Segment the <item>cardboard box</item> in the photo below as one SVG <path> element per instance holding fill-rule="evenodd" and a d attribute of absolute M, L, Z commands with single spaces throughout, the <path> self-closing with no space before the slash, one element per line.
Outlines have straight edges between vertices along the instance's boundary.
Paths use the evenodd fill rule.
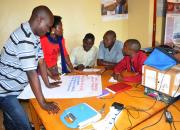
<path fill-rule="evenodd" d="M 168 70 L 162 71 L 156 69 L 152 67 L 145 65 L 143 66 L 142 73 L 142 85 L 143 85 L 150 88 L 163 93 L 168 95 L 172 97 L 178 97 L 176 96 L 180 95 L 180 87 L 179 89 L 180 83 L 180 64 L 178 65 L 177 65 Z"/>

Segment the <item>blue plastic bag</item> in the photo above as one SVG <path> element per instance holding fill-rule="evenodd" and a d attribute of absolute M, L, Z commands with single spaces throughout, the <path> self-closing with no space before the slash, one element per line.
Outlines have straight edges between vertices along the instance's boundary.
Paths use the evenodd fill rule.
<path fill-rule="evenodd" d="M 144 64 L 155 68 L 159 70 L 164 70 L 168 69 L 177 64 L 177 62 L 175 58 L 174 59 L 173 55 L 170 54 L 166 52 L 166 51 L 159 47 L 158 47 L 156 48 L 155 48 L 151 54 L 149 56 L 144 63 Z"/>

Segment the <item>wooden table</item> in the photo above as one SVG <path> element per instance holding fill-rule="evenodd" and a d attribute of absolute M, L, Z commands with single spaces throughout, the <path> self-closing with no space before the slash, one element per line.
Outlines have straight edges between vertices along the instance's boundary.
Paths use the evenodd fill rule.
<path fill-rule="evenodd" d="M 157 114 L 153 116 L 147 120 L 140 124 L 132 130 L 139 130 L 144 128 L 147 127 L 147 129 L 148 130 L 155 130 L 159 129 L 164 130 L 172 130 L 170 129 L 174 130 L 176 127 L 176 130 L 180 130 L 180 101 L 177 101 L 177 102 L 169 107 L 168 108 L 167 110 L 170 111 L 173 117 L 175 128 L 174 128 L 172 123 L 170 127 L 170 124 L 166 122 L 165 116 L 164 114 L 164 110 L 161 111 Z M 149 126 L 152 125 L 154 126 L 148 127 Z M 155 125 L 153 125 L 154 123 Z"/>
<path fill-rule="evenodd" d="M 68 128 L 61 122 L 60 117 L 64 110 L 74 105 L 81 103 L 87 103 L 98 111 L 102 108 L 103 104 L 105 104 L 105 113 L 101 116 L 105 117 L 105 115 L 109 112 L 109 108 L 112 104 L 113 102 L 117 102 L 121 103 L 125 105 L 126 109 L 124 109 L 120 117 L 117 121 L 115 125 L 120 130 L 128 129 L 129 127 L 133 128 L 149 118 L 155 114 L 156 114 L 162 110 L 165 106 L 165 104 L 161 102 L 155 100 L 145 95 L 144 94 L 144 87 L 140 86 L 137 86 L 133 85 L 133 88 L 125 92 L 119 93 L 115 95 L 110 95 L 101 99 L 94 97 L 89 98 L 73 99 L 55 99 L 51 100 L 54 101 L 59 104 L 59 105 L 61 109 L 58 114 L 54 115 L 50 115 L 40 107 L 36 99 L 31 99 L 30 102 L 35 110 L 38 116 L 47 130 L 70 130 L 70 128 Z M 108 82 L 108 81 L 110 77 L 111 71 L 107 71 L 103 73 L 102 78 L 102 82 L 103 88 L 108 87 L 106 86 L 113 84 Z M 36 130 L 39 130 L 38 122 L 37 124 L 35 120 L 34 121 Z M 142 109 L 138 111 L 134 109 Z M 114 130 L 116 130 L 115 127 Z"/>

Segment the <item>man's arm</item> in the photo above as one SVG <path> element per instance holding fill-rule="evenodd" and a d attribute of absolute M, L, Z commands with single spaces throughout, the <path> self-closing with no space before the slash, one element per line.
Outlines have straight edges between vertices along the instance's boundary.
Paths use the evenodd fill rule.
<path fill-rule="evenodd" d="M 125 71 L 121 72 L 121 74 L 123 78 L 124 81 L 128 82 L 132 82 L 137 83 L 141 82 L 142 76 L 142 67 L 144 63 L 144 61 L 145 61 L 147 57 L 146 54 L 143 53 L 143 55 L 142 53 L 138 59 L 138 63 L 136 64 L 138 64 L 138 68 L 137 68 L 136 72 L 129 72 Z M 121 66 L 120 68 L 122 68 Z"/>
<path fill-rule="evenodd" d="M 174 57 L 178 60 L 176 61 L 180 62 L 180 52 L 174 55 Z"/>
<path fill-rule="evenodd" d="M 127 70 L 127 65 L 126 60 L 127 60 L 125 56 L 114 68 L 113 72 L 116 74 L 120 74 L 122 71 Z"/>
<path fill-rule="evenodd" d="M 46 102 L 46 101 L 42 93 L 42 92 L 41 88 L 40 83 L 37 72 L 35 71 L 37 70 L 30 70 L 26 72 L 27 74 L 27 76 L 29 80 L 30 85 L 35 96 L 37 100 L 41 107 L 50 113 L 56 113 L 60 110 L 59 108 L 55 103 L 51 102 Z"/>
<path fill-rule="evenodd" d="M 46 86 L 49 87 L 48 73 L 47 75 L 48 72 L 46 71 L 48 71 L 45 63 L 43 59 L 40 59 L 39 62 L 39 66 L 38 64 L 39 68 L 39 71 Z"/>
<path fill-rule="evenodd" d="M 61 82 L 60 81 L 49 83 L 48 75 L 48 71 L 49 71 L 46 66 L 46 64 L 44 60 L 45 59 L 40 59 L 39 62 L 39 66 L 38 64 L 39 68 L 39 71 L 44 82 L 46 86 L 46 87 L 51 88 L 58 87 Z M 52 78 L 56 80 L 60 80 L 60 79 L 59 75 L 55 76 L 52 75 Z M 50 71 L 49 73 L 51 73 Z"/>
<path fill-rule="evenodd" d="M 114 67 L 117 63 L 116 63 L 105 61 L 102 59 L 97 59 L 97 65 L 100 66 L 105 66 L 106 69 L 113 69 Z"/>
<path fill-rule="evenodd" d="M 65 58 L 67 64 L 71 72 L 72 73 L 79 74 L 83 73 L 79 70 L 75 70 L 73 66 L 69 57 L 69 56 L 68 54 Z"/>

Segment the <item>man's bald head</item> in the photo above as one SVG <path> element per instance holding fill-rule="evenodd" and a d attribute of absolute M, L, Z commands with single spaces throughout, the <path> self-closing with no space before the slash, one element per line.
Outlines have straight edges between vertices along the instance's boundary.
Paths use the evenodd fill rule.
<path fill-rule="evenodd" d="M 41 5 L 42 6 L 35 7 L 32 12 L 31 18 L 29 19 L 36 19 L 38 17 L 51 17 L 52 19 L 53 15 L 49 8 L 45 6 Z"/>
<path fill-rule="evenodd" d="M 48 32 L 50 27 L 53 25 L 54 19 L 53 14 L 48 7 L 41 5 L 42 6 L 35 7 L 32 12 L 32 14 L 29 21 L 31 28 L 34 33 L 35 34 L 39 36 L 41 36 Z"/>

